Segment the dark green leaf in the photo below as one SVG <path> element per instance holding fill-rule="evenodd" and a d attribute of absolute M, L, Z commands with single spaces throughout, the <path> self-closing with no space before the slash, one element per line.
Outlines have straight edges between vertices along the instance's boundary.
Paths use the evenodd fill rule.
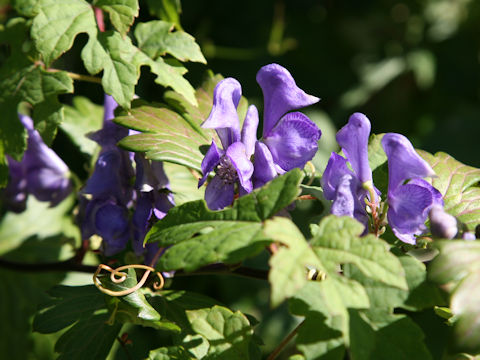
<path fill-rule="evenodd" d="M 466 224 L 470 230 L 474 230 L 475 226 L 480 223 L 480 187 L 476 186 L 480 179 L 480 169 L 465 165 L 443 152 L 439 152 L 433 155 L 423 151 L 419 151 L 420 155 L 430 164 L 438 176 L 428 181 L 442 193 L 445 204 L 445 210 L 449 213 L 455 216 L 461 221 Z"/>
<path fill-rule="evenodd" d="M 207 63 L 198 45 L 192 36 L 182 31 L 173 31 L 174 24 L 159 20 L 144 23 L 140 23 L 135 30 L 135 36 L 138 42 L 138 47 L 151 58 L 155 59 L 168 53 L 182 62 L 193 61 Z"/>
<path fill-rule="evenodd" d="M 302 177 L 302 172 L 296 169 L 273 180 L 265 186 L 235 201 L 232 208 L 219 211 L 212 211 L 208 210 L 204 201 L 197 201 L 183 204 L 170 210 L 166 217 L 156 224 L 146 236 L 145 242 L 159 242 L 159 246 L 170 246 L 162 256 L 158 264 L 161 270 L 183 269 L 191 271 L 201 266 L 217 262 L 235 263 L 255 254 L 262 249 L 269 240 L 263 235 L 261 222 L 271 217 L 292 202 L 299 193 L 298 187 Z"/>
<path fill-rule="evenodd" d="M 410 318 L 404 315 L 397 315 L 382 313 L 370 314 L 370 317 L 360 312 L 350 311 L 350 353 L 353 358 L 362 360 L 379 359 L 390 359 L 395 360 L 410 359 L 427 360 L 432 358 L 432 357 L 425 345 L 423 332 Z"/>
<path fill-rule="evenodd" d="M 138 15 L 139 8 L 138 4 L 138 0 L 95 0 L 94 5 L 109 13 L 110 21 L 115 28 L 123 35 L 127 33 L 134 20 Z"/>
<path fill-rule="evenodd" d="M 34 107 L 33 115 L 33 119 L 35 123 L 35 127 L 39 132 L 41 134 L 42 138 L 47 145 L 51 144 L 56 135 L 58 126 L 60 125 L 63 120 L 64 114 L 64 109 L 63 105 L 59 102 L 56 96 L 50 96 L 42 102 L 38 104 Z"/>
<path fill-rule="evenodd" d="M 195 360 L 195 358 L 186 350 L 181 346 L 173 346 L 169 347 L 164 347 L 153 350 L 150 351 L 148 358 L 148 360 Z"/>

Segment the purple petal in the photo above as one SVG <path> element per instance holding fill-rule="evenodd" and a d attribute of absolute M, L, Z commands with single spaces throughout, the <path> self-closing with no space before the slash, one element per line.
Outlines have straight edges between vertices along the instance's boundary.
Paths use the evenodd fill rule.
<path fill-rule="evenodd" d="M 226 155 L 230 160 L 237 172 L 238 178 L 241 185 L 245 191 L 250 192 L 253 190 L 253 187 L 251 179 L 252 175 L 253 175 L 254 167 L 249 158 L 247 158 L 245 146 L 242 142 L 236 142 L 227 148 Z"/>
<path fill-rule="evenodd" d="M 247 157 L 249 158 L 254 154 L 255 143 L 257 139 L 257 130 L 259 122 L 258 110 L 254 105 L 250 105 L 248 109 L 243 126 L 241 134 L 241 141 L 245 144 L 246 152 Z"/>
<path fill-rule="evenodd" d="M 442 195 L 439 190 L 438 190 L 425 180 L 423 179 L 413 179 L 408 182 L 408 184 L 418 185 L 427 189 L 431 192 L 433 201 L 433 204 L 436 205 L 443 207 L 444 203 Z"/>
<path fill-rule="evenodd" d="M 255 154 L 254 175 L 253 173 L 254 181 L 254 187 L 256 188 L 260 187 L 277 176 L 277 172 L 275 168 L 272 155 L 270 151 L 266 145 L 259 141 L 257 141 L 255 145 Z"/>
<path fill-rule="evenodd" d="M 264 139 L 264 142 L 268 147 L 273 157 L 274 162 L 281 167 L 285 172 L 297 167 L 302 168 L 305 166 L 306 162 L 312 159 L 318 150 L 318 141 L 321 135 L 321 131 L 318 128 L 308 117 L 303 114 L 298 112 L 286 114 L 268 134 Z"/>
<path fill-rule="evenodd" d="M 435 176 L 435 173 L 428 163 L 419 156 L 408 139 L 402 135 L 394 133 L 386 133 L 381 142 L 388 159 L 389 177 L 389 183 L 388 187 L 389 191 L 393 191 L 399 186 L 404 183 L 405 180 L 410 179 L 429 177 Z"/>
<path fill-rule="evenodd" d="M 355 176 L 349 168 L 348 168 L 346 159 L 334 152 L 332 153 L 321 179 L 321 184 L 324 194 L 325 198 L 328 200 L 334 200 L 336 193 L 338 187 L 342 178 L 347 175 Z"/>
<path fill-rule="evenodd" d="M 114 118 L 114 111 L 118 106 L 117 102 L 115 101 L 113 97 L 105 93 L 104 98 L 104 122 L 105 122 Z"/>
<path fill-rule="evenodd" d="M 32 119 L 28 116 L 22 114 L 18 114 L 20 120 L 23 126 L 30 132 L 30 131 L 34 131 L 34 124 Z"/>
<path fill-rule="evenodd" d="M 219 210 L 224 208 L 232 204 L 234 197 L 234 183 L 224 183 L 222 179 L 217 175 L 208 183 L 205 192 L 205 199 L 208 207 L 212 210 Z"/>
<path fill-rule="evenodd" d="M 129 135 L 129 129 L 125 128 L 114 123 L 112 120 L 114 117 L 114 111 L 118 105 L 110 95 L 104 94 L 104 118 L 103 125 L 102 129 L 96 132 L 89 135 L 89 138 L 95 141 L 100 145 L 104 147 L 108 146 L 113 147 L 123 138 Z"/>
<path fill-rule="evenodd" d="M 201 165 L 203 176 L 199 181 L 198 187 L 201 187 L 205 182 L 209 174 L 215 167 L 219 163 L 220 159 L 225 153 L 217 147 L 215 142 L 212 140 L 211 146 L 209 148 L 203 160 Z"/>
<path fill-rule="evenodd" d="M 28 172 L 27 177 L 27 185 L 29 192 L 41 201 L 49 201 L 53 207 L 58 204 L 70 194 L 72 190 L 70 180 L 64 176 L 66 174 L 60 174 L 51 168 L 42 167 L 40 168 L 34 169 Z"/>
<path fill-rule="evenodd" d="M 220 138 L 224 149 L 227 149 L 229 145 L 240 140 L 240 132 L 238 115 L 236 109 L 241 97 L 241 85 L 236 79 L 230 78 L 226 78 L 218 83 L 215 88 L 213 98 L 213 106 L 209 116 L 202 125 L 202 127 L 215 129 Z"/>
<path fill-rule="evenodd" d="M 110 256 L 124 249 L 130 237 L 128 219 L 126 209 L 111 202 L 97 209 L 95 216 L 95 226 L 99 235 L 103 238 L 105 249 L 105 255 Z"/>
<path fill-rule="evenodd" d="M 337 141 L 351 165 L 358 178 L 362 184 L 372 180 L 372 172 L 368 160 L 368 141 L 371 128 L 370 122 L 366 116 L 360 113 L 354 113 L 349 119 L 349 121 L 343 128 L 339 130 L 336 136 Z"/>
<path fill-rule="evenodd" d="M 152 193 L 140 193 L 136 205 L 135 210 L 132 217 L 132 221 L 134 232 L 134 238 L 132 242 L 133 249 L 136 255 L 140 255 L 144 252 L 143 241 L 146 234 L 148 230 L 148 226 L 152 213 Z"/>
<path fill-rule="evenodd" d="M 172 193 L 162 192 L 157 192 L 154 196 L 154 205 L 153 210 L 154 214 L 157 219 L 161 219 L 166 216 L 167 212 L 175 205 Z"/>
<path fill-rule="evenodd" d="M 24 164 L 13 159 L 7 155 L 6 157 L 8 162 L 9 170 L 9 180 L 7 185 L 4 190 L 0 192 L 3 196 L 5 200 L 6 206 L 9 210 L 18 213 L 23 212 L 26 208 L 26 201 L 28 196 L 27 183 Z"/>
<path fill-rule="evenodd" d="M 163 169 L 163 163 L 160 161 L 150 161 L 146 159 L 144 154 L 140 153 L 135 153 L 136 171 L 135 188 L 140 191 L 149 192 L 149 191 L 162 189 L 167 187 L 169 183 L 168 179 Z"/>
<path fill-rule="evenodd" d="M 433 197 L 431 191 L 425 187 L 409 183 L 405 185 L 400 186 L 392 192 L 389 191 L 388 200 L 389 207 L 387 215 L 389 223 L 395 235 L 401 240 L 407 243 L 415 244 L 416 240 L 414 235 L 419 235 L 427 228 L 424 224 L 427 218 L 428 212 L 433 204 Z"/>
<path fill-rule="evenodd" d="M 294 110 L 313 104 L 321 99 L 307 94 L 297 86 L 291 74 L 283 67 L 277 64 L 270 64 L 261 68 L 257 74 L 256 79 L 262 89 L 264 98 L 264 113 L 263 136 L 269 133 L 280 119 L 284 115 L 288 112 Z"/>

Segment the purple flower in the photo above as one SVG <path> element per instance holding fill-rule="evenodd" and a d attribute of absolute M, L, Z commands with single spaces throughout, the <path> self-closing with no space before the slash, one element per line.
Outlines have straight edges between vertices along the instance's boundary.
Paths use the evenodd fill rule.
<path fill-rule="evenodd" d="M 318 150 L 318 141 L 322 133 L 315 124 L 306 116 L 299 112 L 289 112 L 319 102 L 319 98 L 307 94 L 297 86 L 291 74 L 284 68 L 277 64 L 271 64 L 263 67 L 258 71 L 256 79 L 262 89 L 264 97 L 264 116 L 262 140 L 255 144 L 255 166 L 254 177 L 255 187 L 261 186 L 275 177 L 297 167 L 302 169 L 307 161 L 311 160 Z"/>
<path fill-rule="evenodd" d="M 50 202 L 51 206 L 55 206 L 68 196 L 72 190 L 69 175 L 69 170 L 65 163 L 59 158 L 57 154 L 44 143 L 39 133 L 34 128 L 33 122 L 30 117 L 23 115 L 19 115 L 20 120 L 26 129 L 28 134 L 27 148 L 20 162 L 14 160 L 8 156 L 7 157 L 10 169 L 10 180 L 4 192 L 8 207 L 13 211 L 20 212 L 24 210 L 28 194 L 32 194 L 40 201 Z"/>
<path fill-rule="evenodd" d="M 102 146 L 93 174 L 88 180 L 82 192 L 84 196 L 81 201 L 82 214 L 82 237 L 87 238 L 97 233 L 103 240 L 104 253 L 108 256 L 112 255 L 124 249 L 131 236 L 131 229 L 128 208 L 133 201 L 134 193 L 129 180 L 134 176 L 130 153 L 119 149 L 116 144 L 119 140 L 128 134 L 128 130 L 113 123 L 113 111 L 117 105 L 111 96 L 105 95 L 105 108 L 103 128 L 90 136 Z"/>
<path fill-rule="evenodd" d="M 173 195 L 169 190 L 169 181 L 164 171 L 162 162 L 154 161 L 149 162 L 142 153 L 135 154 L 136 170 L 136 177 L 135 188 L 138 193 L 136 207 L 132 219 L 134 231 L 133 249 L 138 256 L 146 252 L 145 258 L 147 265 L 159 249 L 158 245 L 154 243 L 148 244 L 143 248 L 143 241 L 146 234 L 156 220 L 161 220 L 174 205 Z"/>
<path fill-rule="evenodd" d="M 216 174 L 208 184 L 205 193 L 205 199 L 209 208 L 213 210 L 221 209 L 231 204 L 234 198 L 235 187 L 238 183 L 240 195 L 253 191 L 253 187 L 251 178 L 253 173 L 253 165 L 250 159 L 254 151 L 258 121 L 258 111 L 252 104 L 248 109 L 241 133 L 236 109 L 241 97 L 241 84 L 233 78 L 227 78 L 218 83 L 214 91 L 213 107 L 209 116 L 202 125 L 202 127 L 215 129 L 223 146 L 219 148 L 213 139 L 201 165 L 203 176 L 199 181 L 199 187 L 204 184 L 210 172 L 215 169 Z"/>
<path fill-rule="evenodd" d="M 397 237 L 405 243 L 415 244 L 415 235 L 419 235 L 426 230 L 425 222 L 432 206 L 437 205 L 443 206 L 443 202 L 441 193 L 422 178 L 435 176 L 433 169 L 415 151 L 412 145 L 408 139 L 402 135 L 394 133 L 386 133 L 382 140 L 382 145 L 388 159 L 389 178 L 387 199 L 389 207 L 387 215 L 389 224 Z"/>
<path fill-rule="evenodd" d="M 368 194 L 366 187 L 373 187 L 372 178 L 372 172 L 368 162 L 368 140 L 371 127 L 369 119 L 364 115 L 360 113 L 355 113 L 349 119 L 349 121 L 343 128 L 338 131 L 336 138 L 344 153 L 347 158 L 346 159 L 336 153 L 332 153 L 322 177 L 321 182 L 324 193 L 326 199 L 333 200 L 331 212 L 338 216 L 349 216 L 355 218 L 366 226 L 368 223 L 368 217 L 365 208 L 365 198 Z M 347 165 L 347 160 L 350 164 L 353 170 L 350 170 Z M 378 195 L 378 190 L 374 190 Z"/>

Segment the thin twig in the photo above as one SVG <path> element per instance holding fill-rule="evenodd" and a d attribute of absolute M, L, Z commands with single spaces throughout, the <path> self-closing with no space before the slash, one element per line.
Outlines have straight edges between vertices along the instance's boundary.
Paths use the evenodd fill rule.
<path fill-rule="evenodd" d="M 102 79 L 98 77 L 89 75 L 75 73 L 66 71 L 59 69 L 50 68 L 46 70 L 52 73 L 61 72 L 65 72 L 68 76 L 74 80 L 84 81 L 89 82 L 100 84 L 102 83 Z"/>
<path fill-rule="evenodd" d="M 268 357 L 267 360 L 274 360 L 280 353 L 284 348 L 297 333 L 300 328 L 304 323 L 304 321 L 301 322 L 301 323 L 297 325 L 297 327 L 290 332 L 274 350 Z"/>

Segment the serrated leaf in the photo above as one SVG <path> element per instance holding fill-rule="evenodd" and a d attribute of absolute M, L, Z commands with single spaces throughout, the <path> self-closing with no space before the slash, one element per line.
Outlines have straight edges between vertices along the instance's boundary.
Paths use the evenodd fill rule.
<path fill-rule="evenodd" d="M 97 34 L 96 37 L 91 36 L 88 42 L 82 51 L 82 58 L 87 69 L 91 74 L 95 74 L 103 69 L 102 85 L 106 93 L 112 95 L 119 105 L 125 108 L 130 108 L 130 102 L 134 95 L 134 90 L 139 74 L 137 65 L 132 62 L 137 50 L 132 44 L 128 37 L 123 38 L 118 32 L 110 31 Z"/>
<path fill-rule="evenodd" d="M 109 297 L 111 307 L 116 320 L 122 322 L 129 322 L 145 326 L 149 326 L 158 329 L 179 332 L 180 328 L 175 324 L 169 321 L 165 321 L 155 309 L 150 305 L 141 291 L 139 290 L 121 297 Z M 127 273 L 125 281 L 118 283 L 112 282 L 109 276 L 106 276 L 101 279 L 102 285 L 106 288 L 117 292 L 131 289 L 137 285 L 136 271 L 132 268 L 123 271 Z"/>
<path fill-rule="evenodd" d="M 480 187 L 476 186 L 480 179 L 480 169 L 468 166 L 456 160 L 448 154 L 441 152 L 432 155 L 424 151 L 419 151 L 419 154 L 431 165 L 438 177 L 431 179 L 427 179 L 430 183 L 442 193 L 445 204 L 445 210 L 450 214 L 454 215 L 461 221 L 467 225 L 470 230 L 474 230 L 475 226 L 480 223 Z"/>
<path fill-rule="evenodd" d="M 193 37 L 187 33 L 182 31 L 173 31 L 175 24 L 164 21 L 157 20 L 139 24 L 135 30 L 135 36 L 138 42 L 138 47 L 150 57 L 155 59 L 168 53 L 182 62 L 189 61 L 207 63 L 198 45 Z"/>
<path fill-rule="evenodd" d="M 367 276 L 373 279 L 401 289 L 408 289 L 404 271 L 398 259 L 393 254 L 388 251 L 389 245 L 382 240 L 372 235 L 360 237 L 364 230 L 364 226 L 354 219 L 347 217 L 338 217 L 331 215 L 322 220 L 311 243 L 315 252 L 326 268 L 330 271 L 335 271 L 340 264 L 353 264 Z"/>
<path fill-rule="evenodd" d="M 142 132 L 142 134 L 133 135 L 125 138 L 120 141 L 119 146 L 131 151 L 143 151 L 149 159 L 176 163 L 182 165 L 201 171 L 201 163 L 203 159 L 203 155 L 200 150 L 202 146 L 207 146 L 209 137 L 214 135 L 211 130 L 199 130 L 194 127 L 178 114 L 163 106 L 159 106 L 155 107 L 143 105 L 132 109 L 128 115 L 118 117 L 114 120 L 116 123 Z"/>
<path fill-rule="evenodd" d="M 97 31 L 97 27 L 92 7 L 85 0 L 65 0 L 60 2 L 55 0 L 39 0 L 35 9 L 36 15 L 33 20 L 31 34 L 37 49 L 43 57 L 44 61 L 47 66 L 65 52 L 70 49 L 77 34 L 84 32 L 94 37 Z"/>
<path fill-rule="evenodd" d="M 139 8 L 138 4 L 138 0 L 95 0 L 94 5 L 100 8 L 105 11 L 109 14 L 110 21 L 115 28 L 123 35 L 127 33 L 134 20 L 138 15 Z"/>
<path fill-rule="evenodd" d="M 219 306 L 215 306 L 209 309 L 203 309 L 187 311 L 187 316 L 194 331 L 206 339 L 209 343 L 208 351 L 204 359 L 213 359 L 224 358 L 222 359 L 241 360 L 248 359 L 250 343 L 252 339 L 253 331 L 247 318 L 240 311 L 234 312 L 224 307 Z"/>
<path fill-rule="evenodd" d="M 64 106 L 64 121 L 60 124 L 60 128 L 64 131 L 74 144 L 78 146 L 81 152 L 92 156 L 98 144 L 86 136 L 87 134 L 92 133 L 101 129 L 103 121 L 103 114 L 104 110 L 102 106 L 94 104 L 86 97 L 77 96 L 72 99 L 73 106 Z"/>
<path fill-rule="evenodd" d="M 316 269 L 320 271 L 325 271 L 322 265 L 297 227 L 287 218 L 276 217 L 271 220 L 266 220 L 263 231 L 266 237 L 286 245 L 285 247 L 280 247 L 269 260 L 270 269 L 269 274 L 269 281 L 271 285 L 271 306 L 276 307 L 287 298 L 291 297 L 307 283 L 307 272 L 309 268 Z"/>
<path fill-rule="evenodd" d="M 214 211 L 208 210 L 203 200 L 183 204 L 170 210 L 166 217 L 156 224 L 146 236 L 145 242 L 158 242 L 161 247 L 170 246 L 159 260 L 158 267 L 163 270 L 184 269 L 188 271 L 192 271 L 201 266 L 217 262 L 236 263 L 259 252 L 269 241 L 261 232 L 261 222 L 271 217 L 292 202 L 298 194 L 298 187 L 303 175 L 300 170 L 295 169 L 290 172 L 273 180 L 265 186 L 236 200 L 231 208 L 220 211 Z"/>

